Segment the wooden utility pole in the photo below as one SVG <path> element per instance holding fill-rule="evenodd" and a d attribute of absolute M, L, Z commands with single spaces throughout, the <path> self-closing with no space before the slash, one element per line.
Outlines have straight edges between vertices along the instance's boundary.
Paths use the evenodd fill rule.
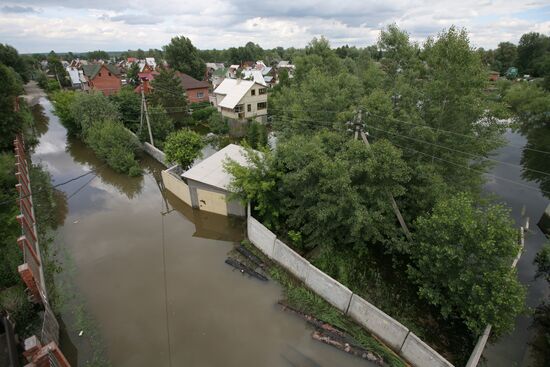
<path fill-rule="evenodd" d="M 412 241 L 412 237 L 410 232 L 405 222 L 397 204 L 394 198 L 393 194 L 388 192 L 388 196 L 390 200 L 393 210 L 400 224 L 405 235 L 409 241 Z M 358 139 L 359 134 L 367 147 L 370 147 L 370 144 L 368 140 L 367 135 L 364 130 L 363 118 L 362 114 L 362 110 L 359 110 L 354 122 L 355 128 L 355 140 L 359 140 Z"/>
<path fill-rule="evenodd" d="M 146 112 L 145 113 L 145 116 L 148 128 L 149 135 L 150 139 L 150 143 L 154 146 L 154 144 L 152 132 L 149 119 L 147 107 L 147 103 L 145 97 L 143 87 L 143 83 L 142 85 L 141 91 L 142 99 L 142 111 Z M 143 120 L 143 114 L 141 117 L 141 123 Z"/>

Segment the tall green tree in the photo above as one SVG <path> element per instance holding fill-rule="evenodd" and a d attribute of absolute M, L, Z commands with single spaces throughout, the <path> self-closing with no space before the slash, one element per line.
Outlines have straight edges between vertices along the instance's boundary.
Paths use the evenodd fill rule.
<path fill-rule="evenodd" d="M 13 145 L 13 140 L 17 132 L 21 131 L 22 125 L 21 115 L 15 112 L 15 101 L 18 95 L 22 93 L 23 91 L 21 80 L 18 75 L 13 69 L 2 64 L 0 64 L 0 80 L 2 87 L 0 90 L 0 131 L 3 131 L 0 135 L 0 151 L 10 150 Z"/>
<path fill-rule="evenodd" d="M 521 74 L 529 74 L 533 76 L 540 76 L 540 71 L 537 64 L 541 57 L 543 57 L 546 53 L 550 52 L 550 38 L 546 35 L 534 32 L 523 34 L 518 44 L 517 51 L 517 62 Z"/>
<path fill-rule="evenodd" d="M 97 51 L 91 51 L 87 53 L 86 57 L 90 60 L 105 60 L 103 61 L 109 60 L 110 57 L 108 53 L 104 51 L 100 50 L 95 50 Z"/>
<path fill-rule="evenodd" d="M 514 227 L 508 210 L 499 205 L 490 205 L 486 207 L 479 207 L 470 195 L 461 193 L 450 197 L 438 203 L 430 214 L 419 217 L 415 224 L 414 244 L 410 251 L 412 262 L 407 271 L 411 278 L 419 287 L 419 295 L 441 309 L 442 315 L 446 318 L 460 316 L 473 335 L 480 335 L 487 324 L 491 324 L 495 335 L 500 335 L 513 329 L 516 317 L 524 310 L 525 290 L 517 278 L 516 272 L 511 266 L 520 249 L 517 231 Z"/>
<path fill-rule="evenodd" d="M 510 42 L 501 42 L 495 51 L 494 60 L 494 68 L 502 74 L 503 74 L 511 67 L 515 66 L 516 61 L 517 57 L 517 46 Z"/>
<path fill-rule="evenodd" d="M 138 63 L 133 63 L 130 67 L 127 72 L 127 79 L 128 83 L 135 86 L 139 84 L 140 83 L 139 76 L 139 67 Z"/>
<path fill-rule="evenodd" d="M 164 146 L 164 151 L 166 155 L 166 161 L 177 163 L 182 169 L 187 170 L 191 166 L 194 161 L 202 155 L 202 149 L 206 144 L 206 143 L 202 136 L 192 130 L 186 129 L 182 129 L 169 135 Z"/>
<path fill-rule="evenodd" d="M 160 72 L 151 83 L 153 90 L 148 98 L 153 105 L 162 106 L 173 120 L 181 124 L 188 116 L 187 110 L 188 104 L 185 90 L 182 85 L 180 80 L 172 69 L 162 69 Z"/>
<path fill-rule="evenodd" d="M 198 51 L 189 38 L 182 36 L 178 36 L 173 38 L 172 38 L 170 43 L 163 47 L 166 59 L 171 68 L 185 73 L 199 80 L 204 79 L 206 68 L 204 62 L 200 57 Z"/>

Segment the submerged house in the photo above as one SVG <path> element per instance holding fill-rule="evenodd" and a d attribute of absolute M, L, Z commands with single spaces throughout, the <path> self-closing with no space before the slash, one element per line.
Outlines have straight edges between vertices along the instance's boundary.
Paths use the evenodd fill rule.
<path fill-rule="evenodd" d="M 248 165 L 244 148 L 238 145 L 231 144 L 205 159 L 183 173 L 178 172 L 180 166 L 175 166 L 162 172 L 163 183 L 167 189 L 183 201 L 194 208 L 221 215 L 242 216 L 246 216 L 246 209 L 239 201 L 229 199 L 230 192 L 229 187 L 232 177 L 224 168 L 224 162 L 229 159 L 233 160 L 242 165 Z"/>

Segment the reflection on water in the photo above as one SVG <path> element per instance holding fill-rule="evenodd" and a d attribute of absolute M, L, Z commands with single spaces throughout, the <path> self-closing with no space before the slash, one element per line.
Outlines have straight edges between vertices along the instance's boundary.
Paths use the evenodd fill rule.
<path fill-rule="evenodd" d="M 496 194 L 504 204 L 511 208 L 513 218 L 518 226 L 523 225 L 529 216 L 531 225 L 526 234 L 524 251 L 517 265 L 518 278 L 527 288 L 526 306 L 533 309 L 539 305 L 547 297 L 549 292 L 547 284 L 541 279 L 535 280 L 536 268 L 533 264 L 534 257 L 547 240 L 541 230 L 534 224 L 541 216 L 549 202 L 549 198 L 542 193 L 530 180 L 541 185 L 548 185 L 544 174 L 532 171 L 550 172 L 550 156 L 544 153 L 523 149 L 522 147 L 550 152 L 550 145 L 542 146 L 543 142 L 548 140 L 547 132 L 538 131 L 523 135 L 514 132 L 508 131 L 505 136 L 508 141 L 508 145 L 498 150 L 494 158 L 503 162 L 515 164 L 518 168 L 503 164 L 496 164 L 490 173 L 508 180 L 489 180 L 485 187 L 487 192 Z M 489 367 L 513 366 L 524 367 L 529 367 L 534 365 L 533 354 L 529 344 L 535 336 L 535 330 L 532 326 L 533 318 L 531 312 L 517 317 L 513 332 L 509 335 L 504 336 L 495 343 L 487 346 L 483 354 Z"/>
<path fill-rule="evenodd" d="M 128 199 L 132 199 L 141 193 L 143 182 L 143 176 L 132 177 L 116 172 L 99 159 L 92 150 L 87 147 L 80 139 L 73 137 L 67 137 L 67 151 L 75 162 L 88 166 L 90 170 L 94 170 L 102 181 L 116 188 L 121 193 L 125 195 Z"/>
<path fill-rule="evenodd" d="M 539 127 L 531 130 L 526 134 L 527 142 L 523 151 L 522 154 L 521 162 L 524 168 L 522 173 L 522 177 L 527 180 L 532 181 L 537 183 L 542 191 L 542 193 L 546 198 L 550 198 L 550 153 L 544 153 L 546 152 L 550 152 L 550 128 Z"/>

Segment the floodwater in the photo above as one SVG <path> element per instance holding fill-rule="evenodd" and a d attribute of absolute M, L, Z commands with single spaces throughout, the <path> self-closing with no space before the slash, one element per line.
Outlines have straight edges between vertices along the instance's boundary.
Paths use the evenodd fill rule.
<path fill-rule="evenodd" d="M 534 257 L 546 240 L 544 234 L 536 225 L 550 201 L 548 194 L 544 194 L 541 190 L 548 191 L 548 185 L 550 181 L 547 176 L 539 172 L 550 172 L 550 155 L 539 151 L 550 151 L 550 144 L 537 144 L 544 141 L 550 142 L 550 130 L 531 133 L 527 138 L 518 133 L 507 132 L 508 145 L 497 151 L 493 159 L 522 166 L 521 168 L 502 164 L 496 165 L 490 173 L 510 181 L 500 179 L 490 178 L 485 191 L 496 194 L 504 204 L 511 208 L 513 217 L 518 226 L 523 225 L 528 217 L 530 222 L 529 229 L 526 234 L 525 249 L 517 265 L 519 280 L 528 287 L 527 300 L 527 306 L 533 308 L 540 304 L 549 295 L 549 287 L 543 279 L 534 280 L 536 268 L 533 263 Z M 529 342 L 533 337 L 535 331 L 531 326 L 534 319 L 529 315 L 522 315 L 516 321 L 515 329 L 511 335 L 501 338 L 497 343 L 488 345 L 484 353 L 489 367 L 515 366 L 520 367 L 528 367 L 533 366 L 534 361 Z M 524 149 L 529 146 L 530 150 Z"/>
<path fill-rule="evenodd" d="M 40 103 L 49 122 L 38 131 L 43 134 L 32 158 L 35 163 L 41 162 L 50 173 L 55 185 L 93 170 L 97 170 L 97 176 L 90 174 L 59 187 L 66 194 L 60 206 L 64 219 L 57 231 L 54 244 L 63 260 L 61 273 L 57 277 L 62 289 L 74 289 L 74 297 L 68 298 L 61 314 L 66 331 L 62 337 L 62 346 L 73 366 L 97 365 L 100 339 L 105 348 L 103 357 L 116 367 L 157 366 L 267 366 L 374 366 L 366 362 L 311 339 L 311 329 L 300 319 L 279 309 L 275 303 L 281 298 L 281 287 L 273 281 L 265 283 L 243 276 L 223 262 L 235 244 L 244 236 L 243 222 L 194 210 L 168 194 L 164 197 L 157 183 L 162 166 L 146 156 L 142 163 L 145 173 L 143 177 L 133 178 L 117 174 L 101 163 L 90 150 L 77 139 L 67 138 L 66 130 L 52 113 L 52 104 L 42 97 Z"/>

